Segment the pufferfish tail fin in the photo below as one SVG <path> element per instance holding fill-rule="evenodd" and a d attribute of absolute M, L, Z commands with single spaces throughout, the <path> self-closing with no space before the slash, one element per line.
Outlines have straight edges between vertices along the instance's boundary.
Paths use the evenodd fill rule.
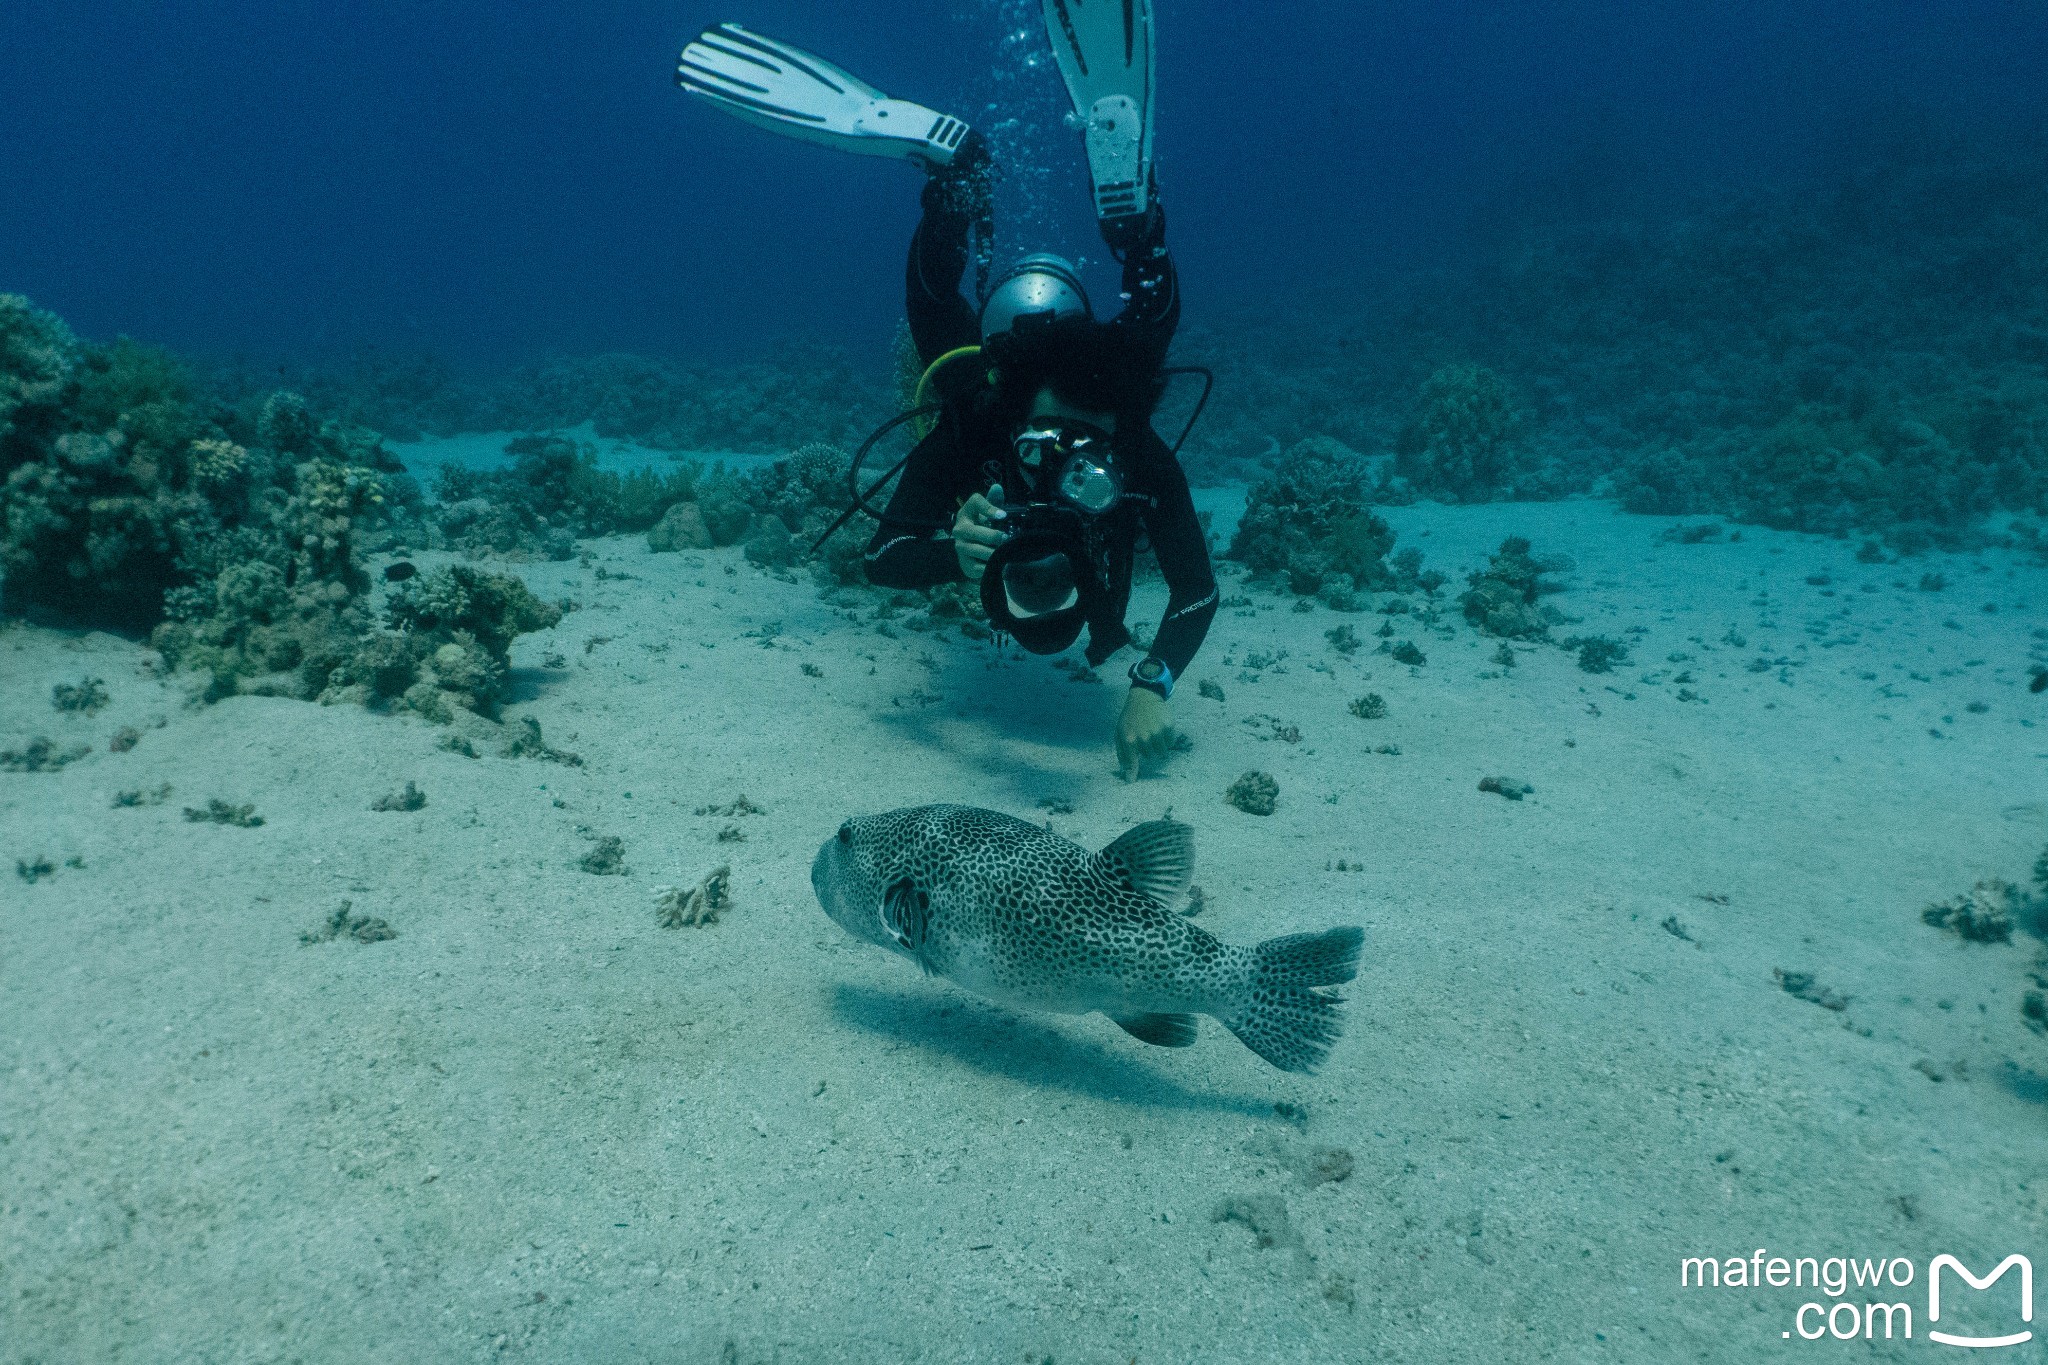
<path fill-rule="evenodd" d="M 1308 1072 L 1319 1066 L 1342 1031 L 1341 997 L 1322 994 L 1313 988 L 1347 983 L 1356 977 L 1363 942 L 1363 928 L 1350 926 L 1319 932 L 1271 938 L 1251 949 L 1254 960 L 1241 997 L 1227 1015 L 1218 1016 L 1246 1046 L 1283 1071 Z"/>

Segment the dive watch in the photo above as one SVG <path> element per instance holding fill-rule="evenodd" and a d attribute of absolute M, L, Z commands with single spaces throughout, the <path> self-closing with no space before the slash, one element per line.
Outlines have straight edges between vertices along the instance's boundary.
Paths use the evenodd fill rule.
<path fill-rule="evenodd" d="M 1171 669 L 1161 660 L 1155 656 L 1148 656 L 1133 665 L 1128 672 L 1132 686 L 1156 693 L 1164 700 L 1170 698 L 1174 680 Z"/>

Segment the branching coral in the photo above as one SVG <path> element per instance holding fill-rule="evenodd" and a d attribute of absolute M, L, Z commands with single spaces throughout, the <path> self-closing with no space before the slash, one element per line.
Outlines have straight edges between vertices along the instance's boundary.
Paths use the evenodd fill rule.
<path fill-rule="evenodd" d="M 1344 605 L 1354 605 L 1356 593 L 1413 586 L 1412 569 L 1420 559 L 1390 566 L 1386 559 L 1394 544 L 1394 533 L 1368 504 L 1368 471 L 1361 457 L 1335 440 L 1317 439 L 1301 442 L 1280 461 L 1270 478 L 1252 489 L 1228 554 L 1250 567 L 1256 577 L 1275 581 L 1302 595 L 1322 594 Z"/>
<path fill-rule="evenodd" d="M 1475 364 L 1458 364 L 1437 369 L 1423 385 L 1414 411 L 1397 444 L 1397 471 L 1420 493 L 1450 502 L 1480 502 L 1498 497 L 1510 488 L 1515 470 L 1513 442 L 1519 418 L 1505 382 L 1493 371 Z"/>

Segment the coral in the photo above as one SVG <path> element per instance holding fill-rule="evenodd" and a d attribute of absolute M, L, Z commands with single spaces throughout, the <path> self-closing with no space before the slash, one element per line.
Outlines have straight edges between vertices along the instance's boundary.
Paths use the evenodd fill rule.
<path fill-rule="evenodd" d="M 385 609 L 392 630 L 429 637 L 439 643 L 462 639 L 480 646 L 497 666 L 504 667 L 511 642 L 520 634 L 551 628 L 561 620 L 562 608 L 540 601 L 519 579 L 453 564 L 409 580 L 392 593 Z"/>
<path fill-rule="evenodd" d="M 527 715 L 508 725 L 511 735 L 501 752 L 501 756 L 509 758 L 534 757 L 573 767 L 583 766 L 583 760 L 579 754 L 553 748 L 544 741 L 539 720 Z"/>
<path fill-rule="evenodd" d="M 1923 923 L 1953 933 L 1968 943 L 2005 943 L 2011 941 L 2017 912 L 2023 910 L 2027 898 L 2020 889 L 2005 881 L 1993 879 L 1979 882 L 1969 891 L 1948 901 L 1931 904 L 1922 911 Z"/>
<path fill-rule="evenodd" d="M 814 513 L 825 512 L 835 516 L 847 495 L 846 475 L 850 460 L 843 448 L 815 441 L 797 449 L 786 458 L 747 475 L 742 482 L 746 502 L 755 510 L 778 517 L 792 533 L 803 530 Z"/>
<path fill-rule="evenodd" d="M 21 295 L 0 293 L 0 452 L 19 427 L 25 431 L 50 420 L 72 378 L 80 353 L 79 343 L 61 319 L 35 307 Z M 0 469 L 13 463 L 0 453 Z"/>
<path fill-rule="evenodd" d="M 243 828 L 261 827 L 265 822 L 263 817 L 256 814 L 254 804 L 235 805 L 218 798 L 211 798 L 205 808 L 185 807 L 183 813 L 186 821 L 194 823 L 213 823 Z"/>
<path fill-rule="evenodd" d="M 713 923 L 730 904 L 730 864 L 720 866 L 693 888 L 661 887 L 656 894 L 656 908 L 660 924 L 667 928 L 699 926 Z"/>
<path fill-rule="evenodd" d="M 1326 1184 L 1341 1183 L 1352 1175 L 1356 1168 L 1355 1158 L 1348 1149 L 1333 1147 L 1317 1147 L 1300 1162 L 1300 1173 L 1305 1184 L 1311 1188 Z"/>
<path fill-rule="evenodd" d="M 1468 575 L 1469 589 L 1458 598 L 1467 620 L 1487 634 L 1514 639 L 1539 639 L 1547 637 L 1550 627 L 1563 619 L 1555 611 L 1539 605 L 1540 596 L 1560 590 L 1558 586 L 1545 580 L 1545 575 L 1571 570 L 1571 560 L 1560 556 L 1535 557 L 1529 539 L 1509 536 L 1491 557 L 1486 568 Z"/>
<path fill-rule="evenodd" d="M 193 478 L 200 484 L 211 488 L 228 486 L 242 478 L 249 465 L 249 454 L 246 448 L 222 438 L 203 438 L 192 442 L 188 453 Z"/>
<path fill-rule="evenodd" d="M 359 639 L 370 629 L 370 616 L 359 595 L 345 583 L 317 580 L 291 585 L 288 571 L 258 559 L 228 566 L 217 574 L 205 592 L 189 588 L 172 590 L 165 603 L 173 618 L 158 626 L 150 639 L 169 669 L 187 669 L 207 676 L 200 693 L 207 701 L 244 691 L 313 698 L 324 690 L 332 674 L 357 652 Z"/>
<path fill-rule="evenodd" d="M 1572 637 L 1563 642 L 1565 649 L 1576 652 L 1578 659 L 1578 667 L 1584 672 L 1598 674 L 1612 671 L 1614 665 L 1628 662 L 1628 650 L 1621 643 L 1605 637 Z"/>
<path fill-rule="evenodd" d="M 1480 791 L 1498 794 L 1511 801 L 1519 801 L 1534 792 L 1533 786 L 1516 778 L 1489 776 L 1480 780 L 1477 787 Z"/>
<path fill-rule="evenodd" d="M 580 858 L 577 865 L 581 871 L 594 875 L 624 875 L 626 871 L 624 841 L 616 836 L 604 836 L 597 839 L 593 847 Z"/>
<path fill-rule="evenodd" d="M 706 804 L 695 808 L 693 813 L 698 816 L 738 817 L 743 816 L 765 814 L 767 810 L 752 801 L 743 792 L 730 802 Z"/>
<path fill-rule="evenodd" d="M 1819 983 L 1812 973 L 1773 968 L 1773 977 L 1787 994 L 1838 1013 L 1847 1009 L 1849 998 Z"/>
<path fill-rule="evenodd" d="M 744 545 L 744 554 L 749 561 L 768 568 L 786 568 L 796 561 L 798 547 L 781 520 L 772 516 L 758 518 L 758 526 L 749 536 Z"/>
<path fill-rule="evenodd" d="M 318 929 L 300 934 L 301 943 L 312 944 L 323 943 L 343 939 L 365 944 L 393 939 L 397 933 L 385 919 L 354 913 L 351 901 L 344 900 Z"/>
<path fill-rule="evenodd" d="M 1402 586 L 1402 576 L 1385 561 L 1396 539 L 1384 520 L 1373 513 L 1368 501 L 1368 472 L 1362 458 L 1339 442 L 1325 438 L 1303 441 L 1281 459 L 1270 478 L 1251 489 L 1228 556 L 1246 564 L 1256 578 L 1279 582 L 1302 596 L 1326 590 L 1347 594 Z"/>
<path fill-rule="evenodd" d="M 419 790 L 415 783 L 409 780 L 402 791 L 394 791 L 376 799 L 370 808 L 375 812 L 410 812 L 422 809 L 427 802 L 425 794 Z"/>
<path fill-rule="evenodd" d="M 472 553 L 558 561 L 572 556 L 575 538 L 647 530 L 660 522 L 670 509 L 695 497 L 701 468 L 693 463 L 681 464 L 667 476 L 647 469 L 623 475 L 599 468 L 595 449 L 557 434 L 515 436 L 504 447 L 513 460 L 507 468 L 480 470 L 445 464 L 438 475 L 436 520 L 448 544 Z"/>
<path fill-rule="evenodd" d="M 1515 471 L 1512 445 L 1518 418 L 1506 384 L 1492 371 L 1476 364 L 1458 364 L 1437 369 L 1422 386 L 1415 409 L 1396 446 L 1396 469 L 1416 491 L 1448 502 L 1478 502 L 1491 500 L 1509 489 Z"/>
<path fill-rule="evenodd" d="M 1353 700 L 1348 707 L 1351 714 L 1361 719 L 1371 720 L 1382 719 L 1388 714 L 1388 707 L 1383 697 L 1375 692 L 1366 694 Z"/>
<path fill-rule="evenodd" d="M 208 599 L 213 579 L 226 568 L 262 561 L 281 571 L 293 588 L 316 581 L 341 585 L 344 597 L 364 590 L 358 556 L 365 539 L 406 520 L 419 501 L 417 488 L 372 433 L 330 421 L 316 421 L 296 396 L 279 394 L 241 409 L 200 392 L 185 367 L 165 352 L 124 340 L 102 347 L 79 346 L 55 321 L 16 302 L 0 310 L 0 391 L 14 396 L 10 428 L 0 447 L 0 563 L 7 607 L 120 629 L 147 630 L 166 615 L 172 591 Z"/>
<path fill-rule="evenodd" d="M 154 788 L 146 789 L 131 789 L 118 792 L 112 800 L 112 808 L 121 809 L 163 804 L 171 794 L 172 788 L 169 783 L 164 783 Z"/>
<path fill-rule="evenodd" d="M 458 709 L 493 717 L 504 697 L 510 643 L 520 634 L 551 627 L 561 619 L 561 608 L 541 601 L 517 579 L 454 564 L 408 579 L 390 593 L 385 610 L 386 631 L 331 629 L 309 650 L 304 639 L 289 632 L 281 638 L 300 647 L 257 656 L 254 663 L 297 668 L 303 692 L 325 701 L 350 700 L 411 712 L 445 724 Z M 247 583 L 249 605 L 216 613 L 216 621 L 253 623 L 243 638 L 227 637 L 210 654 L 202 648 L 195 660 L 217 668 L 251 667 L 251 648 L 278 644 L 281 637 L 261 633 L 266 620 L 285 610 L 275 581 Z M 194 646 L 185 645 L 173 657 L 186 660 Z M 159 631 L 159 648 L 166 648 L 168 628 Z"/>
<path fill-rule="evenodd" d="M 676 503 L 669 508 L 658 523 L 647 532 L 647 541 L 650 549 L 657 552 L 669 552 L 691 549 L 707 549 L 712 547 L 713 541 L 696 501 Z"/>
<path fill-rule="evenodd" d="M 110 700 L 102 679 L 89 677 L 76 684 L 56 684 L 52 690 L 52 705 L 59 711 L 79 713 L 91 716 L 106 706 Z"/>
<path fill-rule="evenodd" d="M 1263 772 L 1248 771 L 1230 785 L 1224 796 L 1227 803 L 1248 814 L 1270 817 L 1276 808 L 1279 785 L 1273 777 Z"/>
<path fill-rule="evenodd" d="M 16 870 L 18 877 L 25 882 L 32 885 L 45 878 L 55 876 L 56 866 L 46 857 L 39 856 L 33 859 L 17 859 Z"/>
<path fill-rule="evenodd" d="M 256 422 L 257 434 L 264 445 L 290 456 L 303 457 L 314 453 L 320 425 L 303 396 L 289 390 L 278 390 L 265 397 Z"/>
<path fill-rule="evenodd" d="M 48 737 L 36 737 L 22 749 L 0 751 L 0 771 L 29 773 L 61 770 L 70 763 L 90 753 L 90 746 L 80 745 L 61 750 Z"/>
<path fill-rule="evenodd" d="M 1262 1193 L 1241 1195 L 1224 1200 L 1212 1211 L 1212 1221 L 1219 1223 L 1236 1223 L 1251 1231 L 1258 1249 L 1290 1249 L 1303 1270 L 1312 1269 L 1313 1258 L 1307 1251 L 1301 1234 L 1291 1221 L 1284 1199 L 1279 1194 Z"/>
<path fill-rule="evenodd" d="M 1355 653 L 1362 646 L 1354 628 L 1348 624 L 1343 624 L 1325 631 L 1325 637 L 1331 648 L 1341 655 L 1347 657 Z"/>
<path fill-rule="evenodd" d="M 1386 647 L 1387 651 L 1396 662 L 1415 667 L 1425 666 L 1427 659 L 1423 651 L 1411 641 L 1403 640 Z"/>

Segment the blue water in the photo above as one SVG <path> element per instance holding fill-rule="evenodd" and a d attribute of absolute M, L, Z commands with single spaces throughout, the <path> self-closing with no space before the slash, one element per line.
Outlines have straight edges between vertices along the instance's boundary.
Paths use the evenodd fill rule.
<path fill-rule="evenodd" d="M 1000 226 L 1007 248 L 1094 251 L 1073 145 L 1031 4 L 1009 0 L 830 5 L 767 0 L 720 9 L 608 0 L 572 6 L 134 0 L 102 6 L 12 6 L 0 58 L 0 285 L 27 294 L 92 337 L 127 333 L 186 350 L 292 357 L 371 344 L 493 363 L 544 352 L 726 353 L 782 337 L 884 341 L 898 311 L 901 248 L 916 214 L 914 172 L 778 142 L 693 104 L 669 84 L 674 53 L 701 25 L 729 17 L 827 54 L 878 85 L 990 126 L 1012 163 Z M 2039 114 L 2048 11 L 2007 0 L 1740 0 L 1736 3 L 1430 0 L 1343 6 L 1283 0 L 1257 7 L 1162 3 L 1158 156 L 1194 321 L 1226 304 L 1276 311 L 1325 300 L 1358 276 L 1456 246 L 1482 207 L 1628 195 L 1666 202 L 1710 184 L 1767 185 L 1826 161 L 1874 112 L 1914 105 L 1966 126 Z"/>
<path fill-rule="evenodd" d="M 975 124 L 997 152 L 999 254 L 1068 253 L 1101 301 L 1116 292 L 1036 0 L 490 3 L 108 0 L 0 8 L 0 1363 L 622 1361 L 731 1365 L 1251 1365 L 1927 1361 L 1936 1257 L 2048 1269 L 2048 4 L 2027 0 L 1353 0 L 1159 5 L 1159 177 L 1187 307 L 1173 359 L 1214 366 L 1216 394 L 1180 455 L 1216 568 L 1215 623 L 1163 704 L 1124 680 L 1138 654 L 1032 657 L 982 619 L 978 591 L 886 589 L 858 517 L 831 542 L 847 453 L 890 411 L 917 172 L 768 136 L 676 91 L 675 53 L 708 22 L 738 19 Z M 938 956 L 964 901 L 924 895 L 926 869 L 987 871 L 978 848 L 919 853 L 915 877 L 810 879 L 851 819 L 927 802 L 987 807 L 1094 851 L 1163 816 L 1192 830 L 1195 888 L 1157 829 L 1147 934 L 1244 946 L 1358 926 L 1365 946 L 1324 1068 L 1283 1073 L 1237 1027 L 1287 979 L 1200 995 L 1198 1029 L 1045 1012 L 973 951 Z M 1749 1280 L 1797 1258 L 1906 1267 L 1911 1339 L 1866 1335 L 1872 1294 Z M 1010 934 L 1093 967 L 1116 939 L 1045 931 L 1097 895 L 1023 865 Z M 2018 1328 L 2015 1279 L 1967 1299 L 1951 1276 L 1940 1326 L 1984 1335 Z M 1141 558 L 1128 623 L 1164 653 L 1182 581 Z M 1126 771 L 1122 722 L 1164 717 L 1150 761 Z M 1199 390 L 1183 377 L 1155 424 L 1172 438 Z"/>

